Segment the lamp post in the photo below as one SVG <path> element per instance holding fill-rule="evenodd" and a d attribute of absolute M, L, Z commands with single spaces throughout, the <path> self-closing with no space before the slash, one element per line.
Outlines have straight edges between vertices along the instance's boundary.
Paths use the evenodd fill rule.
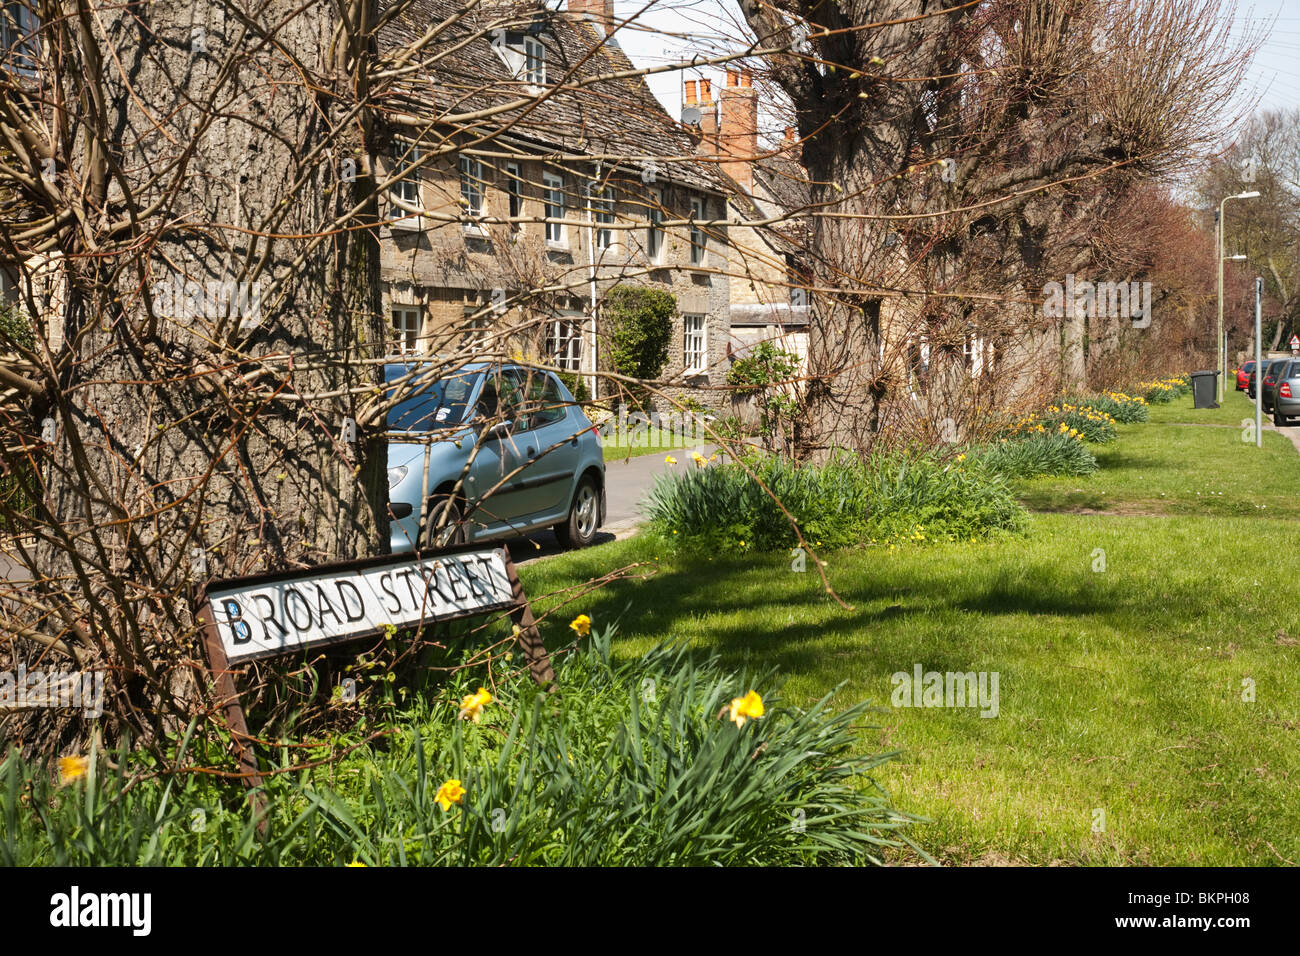
<path fill-rule="evenodd" d="M 1263 385 L 1261 329 L 1263 277 L 1256 277 L 1255 344 L 1256 407 L 1255 412 L 1255 435 L 1257 448 L 1262 448 L 1262 399 Z"/>
<path fill-rule="evenodd" d="M 1219 262 L 1218 275 L 1218 315 L 1216 345 L 1217 369 L 1217 400 L 1222 404 L 1224 393 L 1224 385 L 1226 352 L 1223 341 L 1223 255 L 1224 207 L 1228 201 L 1258 198 L 1261 194 L 1257 191 L 1249 191 L 1226 197 L 1221 201 L 1216 218 Z"/>
<path fill-rule="evenodd" d="M 1219 337 L 1220 335 L 1219 347 L 1222 351 L 1223 361 L 1219 377 L 1221 381 L 1226 375 L 1226 334 L 1223 328 L 1222 311 L 1222 304 L 1220 304 Z M 1242 254 L 1220 257 L 1220 298 L 1222 297 L 1223 281 L 1223 263 L 1229 261 L 1238 262 L 1247 260 L 1247 256 Z M 1222 403 L 1224 390 L 1221 386 L 1218 390 L 1218 401 Z"/>

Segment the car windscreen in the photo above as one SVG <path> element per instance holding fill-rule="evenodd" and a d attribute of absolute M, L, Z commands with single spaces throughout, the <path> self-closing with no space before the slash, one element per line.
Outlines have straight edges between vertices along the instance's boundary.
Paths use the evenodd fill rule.
<path fill-rule="evenodd" d="M 402 388 L 410 395 L 390 410 L 387 421 L 389 429 L 397 431 L 428 431 L 462 424 L 467 414 L 469 400 L 479 377 L 477 373 L 464 372 L 430 382 L 414 379 Z M 390 382 L 404 377 L 411 369 L 400 366 L 391 366 L 386 369 L 386 379 Z"/>
<path fill-rule="evenodd" d="M 1249 373 L 1253 371 L 1256 364 L 1252 361 L 1244 364 L 1242 368 L 1243 372 Z"/>

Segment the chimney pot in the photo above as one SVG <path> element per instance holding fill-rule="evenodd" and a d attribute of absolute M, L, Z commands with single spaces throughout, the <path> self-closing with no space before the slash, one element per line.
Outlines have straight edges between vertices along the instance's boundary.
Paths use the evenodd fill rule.
<path fill-rule="evenodd" d="M 694 105 L 698 103 L 698 99 L 696 91 L 697 87 L 696 81 L 688 79 L 685 83 L 685 105 Z"/>

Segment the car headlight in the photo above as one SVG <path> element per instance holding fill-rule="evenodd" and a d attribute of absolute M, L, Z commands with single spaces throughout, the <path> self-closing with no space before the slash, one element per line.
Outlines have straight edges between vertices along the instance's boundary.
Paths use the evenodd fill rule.
<path fill-rule="evenodd" d="M 388 485 L 390 490 L 403 480 L 408 475 L 408 468 L 405 464 L 394 468 L 389 469 L 387 473 L 388 477 Z"/>

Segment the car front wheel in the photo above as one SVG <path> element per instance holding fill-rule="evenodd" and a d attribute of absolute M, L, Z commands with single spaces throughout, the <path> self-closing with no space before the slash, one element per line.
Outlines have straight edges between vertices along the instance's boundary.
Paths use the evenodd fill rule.
<path fill-rule="evenodd" d="M 429 499 L 426 514 L 426 533 L 424 539 L 427 547 L 434 548 L 451 547 L 467 543 L 462 518 L 463 511 L 456 498 L 446 495 L 439 495 Z M 447 513 L 445 523 L 443 519 L 444 509 Z"/>
<path fill-rule="evenodd" d="M 566 548 L 578 548 L 590 545 L 594 540 L 598 529 L 600 508 L 599 491 L 594 480 L 590 478 L 584 478 L 580 483 L 573 499 L 567 520 L 555 526 L 555 532 L 562 546 Z"/>

